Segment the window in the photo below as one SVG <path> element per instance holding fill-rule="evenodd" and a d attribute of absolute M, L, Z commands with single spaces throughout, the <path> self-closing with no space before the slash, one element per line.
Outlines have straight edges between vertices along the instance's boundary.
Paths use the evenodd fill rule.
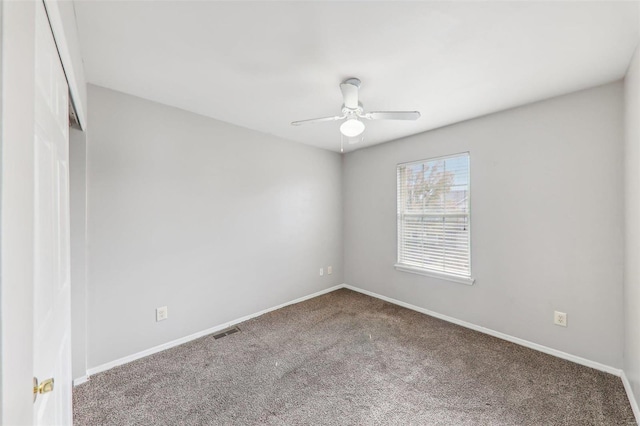
<path fill-rule="evenodd" d="M 473 283 L 470 267 L 470 190 L 469 153 L 397 165 L 397 173 L 398 197 L 397 201 L 398 257 L 396 268 L 404 271 L 439 277 L 469 284 Z"/>

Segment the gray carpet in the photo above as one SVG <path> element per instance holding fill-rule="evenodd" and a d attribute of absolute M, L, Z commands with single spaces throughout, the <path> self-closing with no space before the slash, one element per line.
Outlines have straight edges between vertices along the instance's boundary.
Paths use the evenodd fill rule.
<path fill-rule="evenodd" d="M 91 377 L 90 381 L 74 389 L 74 422 L 78 425 L 251 425 L 255 424 L 300 425 L 635 425 L 630 406 L 619 378 L 479 333 L 351 291 L 342 289 L 262 316 L 240 324 L 241 332 L 217 340 L 208 336 Z"/>

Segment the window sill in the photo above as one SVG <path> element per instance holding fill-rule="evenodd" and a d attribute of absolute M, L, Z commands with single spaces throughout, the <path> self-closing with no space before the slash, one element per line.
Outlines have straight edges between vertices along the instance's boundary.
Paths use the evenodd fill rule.
<path fill-rule="evenodd" d="M 440 279 L 454 282 L 469 285 L 473 285 L 476 279 L 472 278 L 462 277 L 423 269 L 398 263 L 394 265 L 395 269 L 401 271 Z"/>

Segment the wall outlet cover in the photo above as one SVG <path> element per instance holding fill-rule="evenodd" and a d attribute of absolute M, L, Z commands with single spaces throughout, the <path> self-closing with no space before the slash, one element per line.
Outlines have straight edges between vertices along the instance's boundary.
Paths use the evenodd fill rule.
<path fill-rule="evenodd" d="M 159 321 L 166 320 L 168 317 L 168 310 L 167 306 L 163 306 L 163 307 L 156 308 L 156 319 L 157 323 Z"/>
<path fill-rule="evenodd" d="M 554 324 L 565 327 L 567 327 L 567 314 L 562 312 L 556 311 L 554 311 Z"/>
<path fill-rule="evenodd" d="M 332 274 L 332 266 L 328 266 L 327 269 L 327 274 L 330 275 Z"/>

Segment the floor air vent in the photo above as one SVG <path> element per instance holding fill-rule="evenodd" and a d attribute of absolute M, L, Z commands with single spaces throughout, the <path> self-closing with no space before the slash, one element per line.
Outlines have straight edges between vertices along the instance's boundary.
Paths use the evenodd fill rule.
<path fill-rule="evenodd" d="M 219 339 L 231 334 L 233 334 L 238 332 L 241 330 L 236 326 L 235 326 L 228 329 L 222 331 L 214 335 L 214 339 Z"/>

